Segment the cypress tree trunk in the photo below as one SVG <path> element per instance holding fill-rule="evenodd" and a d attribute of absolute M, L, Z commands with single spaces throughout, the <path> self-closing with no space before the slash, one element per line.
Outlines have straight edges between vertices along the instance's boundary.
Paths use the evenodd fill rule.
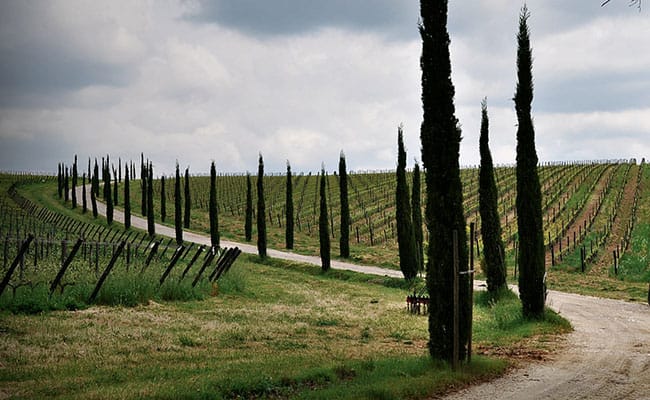
<path fill-rule="evenodd" d="M 86 213 L 87 211 L 87 198 L 85 184 L 86 186 L 86 175 L 84 172 L 82 175 L 82 213 Z"/>
<path fill-rule="evenodd" d="M 447 29 L 447 1 L 420 0 L 421 17 L 420 32 L 422 40 L 422 53 L 421 57 L 423 118 L 421 129 L 422 159 L 426 174 L 427 199 L 425 216 L 429 235 L 427 274 L 427 287 L 430 295 L 429 322 L 429 350 L 432 357 L 452 361 L 453 351 L 453 267 L 454 263 L 453 246 L 453 232 L 457 231 L 459 272 L 468 269 L 468 253 L 459 164 L 459 151 L 461 136 L 453 102 L 454 88 L 451 79 L 451 68 L 449 50 L 449 37 Z M 460 345 L 459 354 L 461 359 L 465 359 L 470 313 L 468 275 L 462 275 L 459 280 L 460 315 L 459 320 Z"/>
<path fill-rule="evenodd" d="M 340 221 L 340 256 L 344 258 L 349 258 L 350 256 L 349 238 L 350 220 L 350 214 L 348 196 L 347 172 L 345 155 L 342 150 L 340 153 L 339 166 L 339 181 L 340 203 L 341 210 Z"/>
<path fill-rule="evenodd" d="M 220 246 L 220 237 L 219 230 L 218 209 L 217 201 L 216 182 L 216 169 L 214 161 L 211 163 L 210 174 L 210 180 L 209 203 L 209 211 L 210 229 L 211 243 L 212 247 L 217 248 Z"/>
<path fill-rule="evenodd" d="M 419 165 L 416 161 L 413 171 L 413 181 L 411 201 L 412 221 L 416 247 L 416 255 L 418 262 L 418 272 L 423 271 L 424 269 L 423 240 L 422 222 L 421 197 L 421 178 Z"/>
<path fill-rule="evenodd" d="M 410 280 L 416 277 L 419 264 L 417 257 L 417 250 L 414 232 L 413 228 L 408 186 L 406 178 L 406 153 L 404 148 L 402 126 L 398 127 L 398 161 L 396 173 L 396 210 L 397 234 L 400 263 L 400 268 L 406 280 Z"/>
<path fill-rule="evenodd" d="M 176 171 L 174 191 L 174 215 L 175 229 L 176 243 L 180 246 L 183 242 L 182 215 L 182 210 L 181 201 L 182 203 L 181 195 L 180 174 L 178 162 L 176 164 Z"/>
<path fill-rule="evenodd" d="M 247 185 L 246 199 L 245 222 L 245 240 L 250 242 L 252 239 L 252 192 L 250 175 L 251 174 L 247 173 L 246 179 Z"/>
<path fill-rule="evenodd" d="M 330 256 L 331 248 L 329 233 L 329 226 L 327 205 L 326 192 L 326 174 L 323 165 L 322 167 L 320 177 L 320 205 L 319 228 L 320 255 L 322 263 L 322 270 L 325 271 L 329 270 L 331 266 Z"/>
<path fill-rule="evenodd" d="M 266 223 L 266 218 L 263 180 L 264 172 L 264 165 L 262 156 L 260 152 L 259 157 L 257 185 L 257 228 L 258 238 L 257 243 L 258 253 L 261 258 L 266 258 L 267 252 Z"/>
<path fill-rule="evenodd" d="M 130 181 L 129 170 L 128 165 L 125 165 L 125 170 L 124 193 L 124 224 L 126 229 L 129 229 L 131 226 L 131 216 L 130 193 Z"/>
<path fill-rule="evenodd" d="M 541 205 L 541 191 L 537 169 L 538 160 L 535 147 L 534 129 L 531 114 L 531 105 L 533 98 L 532 65 L 532 52 L 530 46 L 529 32 L 527 21 L 530 15 L 525 5 L 520 15 L 519 23 L 517 59 L 517 72 L 518 80 L 514 100 L 518 120 L 517 139 L 517 191 L 516 204 L 519 239 L 519 290 L 522 303 L 523 315 L 528 318 L 538 318 L 543 316 L 545 297 L 544 279 L 545 265 L 544 244 Z"/>
<path fill-rule="evenodd" d="M 160 194 L 161 198 L 161 221 L 164 222 L 166 218 L 166 196 L 165 181 L 165 177 L 164 174 L 161 178 L 161 189 Z"/>
<path fill-rule="evenodd" d="M 104 172 L 105 176 L 104 188 L 105 186 L 104 194 L 104 198 L 106 205 L 106 214 L 107 222 L 110 226 L 113 221 L 113 216 L 114 210 L 113 206 L 111 184 L 110 171 L 107 165 Z"/>
<path fill-rule="evenodd" d="M 190 194 L 189 173 L 189 167 L 187 167 L 185 171 L 184 188 L 184 196 L 185 200 L 184 205 L 185 206 L 184 211 L 184 228 L 190 228 L 190 222 L 191 200 Z"/>
<path fill-rule="evenodd" d="M 148 181 L 147 186 L 148 190 L 147 197 L 148 204 L 147 205 L 147 224 L 149 236 L 153 237 L 155 234 L 155 226 L 153 198 L 153 167 L 151 163 L 149 163 L 148 170 Z"/>
<path fill-rule="evenodd" d="M 72 171 L 72 190 L 71 194 L 72 200 L 72 207 L 74 210 L 77 206 L 77 198 L 76 191 L 78 175 L 77 162 L 77 157 L 75 154 L 74 161 Z"/>
<path fill-rule="evenodd" d="M 64 184 L 64 201 L 67 203 L 69 200 L 69 171 L 68 167 L 65 167 Z"/>
<path fill-rule="evenodd" d="M 479 172 L 479 208 L 481 219 L 481 235 L 483 239 L 485 269 L 488 292 L 495 294 L 502 288 L 506 288 L 506 278 L 505 255 L 497 201 L 498 194 L 494 176 L 493 164 L 489 144 L 489 124 L 486 99 L 482 103 L 482 115 L 480 135 L 480 148 L 481 164 Z"/>
<path fill-rule="evenodd" d="M 292 176 L 291 167 L 289 161 L 287 161 L 286 184 L 285 212 L 285 244 L 287 249 L 293 249 L 294 241 L 294 222 L 293 199 Z"/>

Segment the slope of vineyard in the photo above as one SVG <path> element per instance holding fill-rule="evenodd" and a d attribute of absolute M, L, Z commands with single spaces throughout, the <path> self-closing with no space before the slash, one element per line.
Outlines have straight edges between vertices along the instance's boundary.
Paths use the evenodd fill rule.
<path fill-rule="evenodd" d="M 549 282 L 558 287 L 570 286 L 572 290 L 579 290 L 583 284 L 573 285 L 565 282 L 588 280 L 587 293 L 602 292 L 612 289 L 617 297 L 640 299 L 646 297 L 641 279 L 623 281 L 617 278 L 612 254 L 616 253 L 617 263 L 633 254 L 640 245 L 629 246 L 639 236 L 643 237 L 647 229 L 645 224 L 634 224 L 650 201 L 647 188 L 647 165 L 633 161 L 615 161 L 546 163 L 539 166 Z M 395 175 L 393 171 L 353 172 L 348 175 L 349 183 L 351 262 L 398 269 L 395 218 Z M 56 183 L 51 179 L 32 180 L 30 184 L 17 185 L 17 190 L 2 189 L 26 208 L 25 217 L 55 225 L 58 235 L 89 237 L 100 242 L 114 243 L 121 238 L 137 237 L 142 247 L 152 243 L 143 233 L 127 232 L 118 226 L 108 227 L 103 219 L 98 224 L 75 221 L 81 210 L 72 210 L 56 197 Z M 310 173 L 301 173 L 293 175 L 293 195 L 295 226 L 294 252 L 318 256 L 318 220 L 319 204 L 317 176 Z M 217 177 L 217 190 L 220 230 L 223 238 L 244 243 L 244 226 L 246 195 L 246 175 L 222 174 Z M 511 166 L 499 166 L 494 170 L 499 193 L 498 204 L 506 247 L 509 276 L 513 278 L 516 271 L 517 223 L 514 203 L 516 195 L 515 168 Z M 264 177 L 267 220 L 267 239 L 269 248 L 284 249 L 286 175 L 270 174 Z M 209 232 L 208 206 L 209 176 L 194 176 L 190 178 L 191 200 L 191 229 L 200 232 Z M 340 211 L 338 175 L 334 173 L 327 177 L 327 196 L 333 257 L 339 254 Z M 460 172 L 463 181 L 465 214 L 468 224 L 475 223 L 477 234 L 479 230 L 477 168 L 465 168 Z M 173 177 L 168 177 L 165 196 L 167 204 L 165 224 L 173 224 Z M 160 179 L 154 181 L 154 204 L 156 221 L 160 223 Z M 140 204 L 141 191 L 138 179 L 131 184 L 131 205 Z M 65 216 L 56 218 L 42 208 L 51 208 L 55 203 L 65 209 Z M 480 259 L 481 241 L 478 235 L 472 247 Z M 20 237 L 22 233 L 8 234 L 14 228 L 10 226 L 1 233 L 5 236 Z M 423 178 L 421 204 L 425 204 L 426 186 Z M 429 240 L 423 225 L 425 246 Z M 644 271 L 650 268 L 646 265 L 638 268 Z M 257 196 L 253 190 L 253 203 Z M 123 194 L 123 182 L 119 187 Z M 253 238 L 257 235 L 253 226 Z"/>

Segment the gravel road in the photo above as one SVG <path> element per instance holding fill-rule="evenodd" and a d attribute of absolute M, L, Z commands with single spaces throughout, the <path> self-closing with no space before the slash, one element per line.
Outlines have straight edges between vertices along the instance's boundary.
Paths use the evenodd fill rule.
<path fill-rule="evenodd" d="M 571 322 L 575 330 L 567 336 L 566 347 L 543 363 L 532 363 L 491 382 L 471 387 L 449 395 L 445 399 L 639 399 L 650 400 L 650 307 L 646 305 L 559 292 L 550 291 L 547 304 Z M 332 260 L 332 268 L 383 276 L 402 277 L 401 272 L 372 266 L 361 266 Z M 270 257 L 320 265 L 320 258 L 271 249 L 267 252 Z M 209 237 L 185 231 L 183 239 L 201 244 L 209 244 Z M 243 252 L 257 254 L 257 249 L 254 245 L 222 241 L 224 247 L 238 246 Z M 156 224 L 156 234 L 175 238 L 174 229 Z M 146 219 L 132 216 L 132 225 L 147 230 Z M 123 222 L 123 213 L 117 210 L 113 215 L 116 221 Z M 98 212 L 105 216 L 105 206 L 98 202 Z"/>

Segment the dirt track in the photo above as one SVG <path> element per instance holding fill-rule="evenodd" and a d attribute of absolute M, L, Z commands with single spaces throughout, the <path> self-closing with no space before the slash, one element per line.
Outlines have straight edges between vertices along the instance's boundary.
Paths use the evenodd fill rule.
<path fill-rule="evenodd" d="M 465 389 L 445 398 L 450 399 L 650 399 L 650 306 L 552 291 L 551 290 L 547 304 L 570 321 L 576 331 L 568 335 L 565 348 L 546 362 L 530 364 L 494 381 Z M 377 267 L 363 266 L 333 261 L 332 268 L 351 270 L 369 274 L 402 277 L 401 272 Z M 281 251 L 268 250 L 269 257 L 320 265 L 320 258 Z M 243 252 L 257 254 L 257 248 L 253 245 L 222 241 L 224 247 L 238 246 Z M 208 237 L 184 231 L 184 240 L 209 244 Z M 174 229 L 156 224 L 156 234 L 175 238 Z M 146 220 L 133 216 L 132 225 L 146 230 Z M 123 214 L 117 210 L 113 215 L 116 221 L 123 222 Z M 98 203 L 99 214 L 105 215 L 104 204 Z"/>

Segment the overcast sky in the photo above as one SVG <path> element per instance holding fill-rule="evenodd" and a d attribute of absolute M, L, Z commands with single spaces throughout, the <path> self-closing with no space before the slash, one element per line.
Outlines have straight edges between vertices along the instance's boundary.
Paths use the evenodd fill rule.
<path fill-rule="evenodd" d="M 340 150 L 345 150 L 349 169 L 392 169 L 396 166 L 397 126 L 403 122 L 409 160 L 421 159 L 419 133 L 422 116 L 419 60 L 421 45 L 418 30 L 419 2 L 411 0 L 261 0 L 72 1 L 0 0 L 0 170 L 56 171 L 57 161 L 71 162 L 75 153 L 83 160 L 109 154 L 113 158 L 138 160 L 141 150 L 153 161 L 156 174 L 172 172 L 176 160 L 196 174 L 208 172 L 211 159 L 222 172 L 256 171 L 258 151 L 263 153 L 267 171 L 283 171 L 288 159 L 294 171 L 317 171 L 323 161 L 328 171 L 336 168 Z M 533 107 L 538 155 L 541 161 L 650 157 L 650 8 L 628 8 L 628 0 L 615 0 L 600 8 L 601 0 L 529 0 L 535 95 Z M 478 142 L 481 99 L 488 97 L 492 154 L 496 163 L 515 163 L 516 118 L 512 100 L 515 87 L 516 30 L 522 1 L 512 0 L 450 1 L 449 24 L 457 116 L 462 126 L 461 165 L 473 165 L 479 163 Z"/>

